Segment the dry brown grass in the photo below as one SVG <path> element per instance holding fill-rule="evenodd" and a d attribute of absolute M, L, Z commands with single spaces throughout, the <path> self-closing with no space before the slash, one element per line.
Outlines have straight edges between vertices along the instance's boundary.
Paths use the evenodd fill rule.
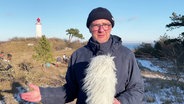
<path fill-rule="evenodd" d="M 16 82 L 20 84 L 21 86 L 26 88 L 27 87 L 26 82 L 32 83 L 39 86 L 54 86 L 52 87 L 64 85 L 63 84 L 65 83 L 64 77 L 66 72 L 67 66 L 67 64 L 61 63 L 59 67 L 57 67 L 53 65 L 50 66 L 52 67 L 46 68 L 42 67 L 42 63 L 36 61 L 31 57 L 34 53 L 33 48 L 35 46 L 28 46 L 29 43 L 36 45 L 38 41 L 39 40 L 33 39 L 21 39 L 19 40 L 15 40 L 2 43 L 0 43 L 0 51 L 4 51 L 5 53 L 6 54 L 11 53 L 13 56 L 11 62 L 12 67 L 13 65 L 13 70 L 6 72 L 0 72 L 0 98 L 4 97 L 5 102 L 8 104 L 16 104 L 20 103 L 16 101 L 13 96 L 14 92 L 9 93 L 5 92 L 13 89 L 13 88 L 12 84 Z M 66 49 L 66 47 L 68 47 L 66 42 L 62 40 L 58 39 L 50 39 L 51 44 L 53 49 L 53 55 L 56 59 L 57 56 L 61 56 L 65 53 L 68 57 L 69 56 L 78 48 L 82 46 L 82 44 L 77 44 L 79 45 L 73 44 L 76 45 L 71 48 L 73 49 Z M 30 62 L 33 67 L 30 71 L 22 70 L 20 69 L 19 64 L 25 62 Z M 56 50 L 56 46 L 57 48 L 59 50 Z"/>

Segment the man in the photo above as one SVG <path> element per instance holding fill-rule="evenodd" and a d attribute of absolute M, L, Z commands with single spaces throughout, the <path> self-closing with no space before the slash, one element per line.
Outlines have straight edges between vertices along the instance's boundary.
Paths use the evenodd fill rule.
<path fill-rule="evenodd" d="M 45 104 L 61 104 L 73 101 L 77 97 L 77 104 L 85 104 L 87 103 L 86 99 L 88 99 L 87 91 L 83 89 L 84 81 L 85 77 L 87 77 L 86 70 L 87 70 L 92 58 L 102 55 L 106 55 L 109 54 L 114 57 L 113 61 L 115 64 L 116 69 L 116 73 L 117 82 L 115 88 L 115 94 L 113 104 L 141 104 L 142 102 L 144 86 L 136 60 L 134 55 L 132 51 L 122 45 L 121 38 L 115 35 L 111 35 L 111 31 L 114 26 L 114 20 L 109 10 L 105 8 L 99 7 L 92 10 L 88 16 L 86 25 L 92 35 L 88 42 L 86 46 L 80 48 L 73 53 L 70 59 L 66 76 L 66 83 L 64 86 L 56 88 L 44 88 L 33 85 L 29 85 L 34 89 L 34 91 L 21 94 L 21 98 L 27 101 L 36 102 L 41 101 Z M 104 66 L 99 66 L 102 67 Z M 103 86 L 98 86 L 101 87 Z"/>
<path fill-rule="evenodd" d="M 68 63 L 68 59 L 65 53 L 63 56 L 63 61 L 65 64 Z"/>
<path fill-rule="evenodd" d="M 3 61 L 5 54 L 4 56 L 4 52 L 2 50 L 0 54 L 0 59 L 2 59 Z"/>

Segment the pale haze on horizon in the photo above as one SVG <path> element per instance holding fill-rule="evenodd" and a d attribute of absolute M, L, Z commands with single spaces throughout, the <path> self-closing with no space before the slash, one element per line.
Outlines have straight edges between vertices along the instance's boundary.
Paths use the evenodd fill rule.
<path fill-rule="evenodd" d="M 97 0 L 85 1 L 79 0 L 75 1 L 53 0 L 52 1 L 48 0 L 1 0 L 0 7 L 0 37 L 1 35 L 0 41 L 5 41 L 11 39 L 15 37 L 27 38 L 31 37 L 35 37 L 35 29 L 36 19 L 39 18 L 41 19 L 42 27 L 42 31 L 45 36 L 50 38 L 54 37 L 55 38 L 68 39 L 68 36 L 66 34 L 66 30 L 70 28 L 75 28 L 79 29 L 80 33 L 82 33 L 85 38 L 84 40 L 88 40 L 91 36 L 88 29 L 86 25 L 87 16 L 91 10 L 97 7 L 104 7 L 110 10 L 113 16 L 115 21 L 115 25 L 111 34 L 120 36 L 124 42 L 152 42 L 159 39 L 159 37 L 165 34 L 169 35 L 171 37 L 178 37 L 181 32 L 183 31 L 183 27 L 176 29 L 172 31 L 167 31 L 166 25 L 172 22 L 170 17 L 174 11 L 177 15 L 178 14 L 184 15 L 184 5 L 183 7 L 184 1 L 182 0 L 171 1 L 159 0 L 155 0 L 151 1 L 147 0 L 130 0 L 132 1 L 124 0 L 118 0 L 114 1 L 100 0 L 102 1 Z"/>

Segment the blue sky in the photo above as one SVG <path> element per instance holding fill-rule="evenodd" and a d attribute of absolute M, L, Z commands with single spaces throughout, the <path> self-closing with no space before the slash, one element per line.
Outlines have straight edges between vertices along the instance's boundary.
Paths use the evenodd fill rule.
<path fill-rule="evenodd" d="M 177 37 L 181 32 L 183 28 L 176 29 L 172 31 L 166 31 L 165 25 L 171 23 L 170 17 L 173 12 L 184 15 L 184 0 L 123 0 L 64 0 L 0 0 L 0 41 L 8 40 L 14 37 L 35 37 L 35 24 L 38 17 L 41 19 L 42 27 L 42 31 L 48 38 L 54 37 L 58 38 L 67 39 L 66 30 L 70 28 L 77 28 L 84 36 L 87 41 L 91 36 L 87 27 L 86 26 L 86 20 L 89 13 L 92 9 L 100 6 L 109 9 L 114 17 L 115 21 L 115 25 L 111 33 L 121 37 L 124 42 L 153 42 L 154 40 L 158 40 L 160 36 L 162 36 L 166 33 L 172 37 Z"/>

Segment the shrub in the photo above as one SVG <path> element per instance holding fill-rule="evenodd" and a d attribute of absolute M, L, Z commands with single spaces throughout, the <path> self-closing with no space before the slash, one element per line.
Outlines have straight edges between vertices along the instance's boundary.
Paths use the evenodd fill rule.
<path fill-rule="evenodd" d="M 35 50 L 36 54 L 32 56 L 34 57 L 33 58 L 37 60 L 38 61 L 42 61 L 40 62 L 47 63 L 47 62 L 51 63 L 54 59 L 52 55 L 51 47 L 50 43 L 46 38 L 45 36 L 41 36 L 43 37 L 40 39 L 38 44 L 35 48 Z"/>

